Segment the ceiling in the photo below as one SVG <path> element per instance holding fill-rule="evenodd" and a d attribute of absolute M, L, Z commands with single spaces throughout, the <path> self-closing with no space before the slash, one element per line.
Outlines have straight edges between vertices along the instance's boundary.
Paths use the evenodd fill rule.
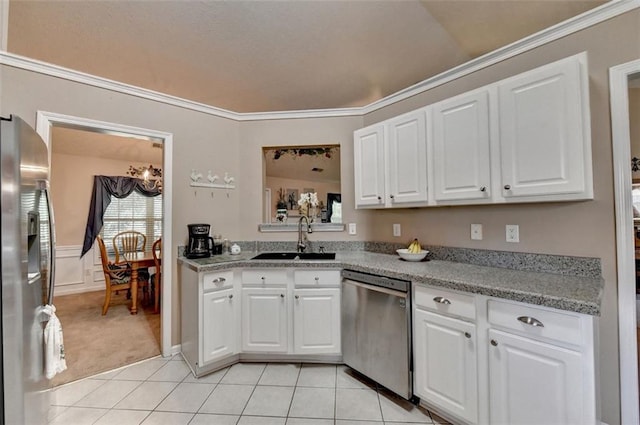
<path fill-rule="evenodd" d="M 446 70 L 605 3 L 600 0 L 497 0 L 438 0 L 248 1 L 178 0 L 158 1 L 54 1 L 10 0 L 9 13 L 8 51 L 72 69 L 237 112 L 270 112 L 363 106 Z"/>

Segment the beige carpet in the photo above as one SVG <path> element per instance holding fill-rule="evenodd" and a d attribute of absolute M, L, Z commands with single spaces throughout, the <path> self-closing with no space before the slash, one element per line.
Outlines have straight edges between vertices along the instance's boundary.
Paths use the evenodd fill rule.
<path fill-rule="evenodd" d="M 160 355 L 160 314 L 153 314 L 153 306 L 139 306 L 137 316 L 129 313 L 130 300 L 126 300 L 125 291 L 120 291 L 119 295 L 113 294 L 109 310 L 105 316 L 100 315 L 104 298 L 104 290 L 86 293 L 60 296 L 55 298 L 56 313 L 62 324 L 67 366 L 67 370 L 52 379 L 53 387 L 155 356 Z"/>

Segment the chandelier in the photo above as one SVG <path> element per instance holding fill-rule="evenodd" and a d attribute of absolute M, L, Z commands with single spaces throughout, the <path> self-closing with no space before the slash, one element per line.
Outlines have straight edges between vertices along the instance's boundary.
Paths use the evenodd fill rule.
<path fill-rule="evenodd" d="M 138 167 L 130 166 L 127 174 L 142 180 L 143 187 L 148 190 L 153 190 L 157 188 L 161 193 L 162 189 L 162 168 L 157 168 L 150 164 L 148 167 L 142 166 Z"/>

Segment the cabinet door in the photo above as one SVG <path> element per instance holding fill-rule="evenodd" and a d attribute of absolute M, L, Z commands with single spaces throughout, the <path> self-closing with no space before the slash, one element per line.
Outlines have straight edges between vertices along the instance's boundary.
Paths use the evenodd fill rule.
<path fill-rule="evenodd" d="M 288 351 L 287 338 L 287 293 L 286 288 L 247 288 L 242 290 L 242 350 L 248 352 L 284 352 Z"/>
<path fill-rule="evenodd" d="M 237 320 L 235 315 L 237 302 L 234 298 L 233 288 L 215 292 L 205 293 L 203 297 L 203 310 L 202 324 L 203 340 L 202 345 L 203 353 L 202 358 L 204 363 L 220 359 L 236 353 Z"/>
<path fill-rule="evenodd" d="M 414 393 L 429 403 L 439 407 L 464 420 L 473 423 L 477 422 L 478 413 L 477 362 L 476 329 L 474 324 L 418 309 L 414 309 Z"/>
<path fill-rule="evenodd" d="M 433 128 L 433 156 L 432 160 L 434 181 L 432 185 L 435 201 L 466 200 L 489 199 L 491 188 L 490 134 L 489 93 L 487 89 L 479 91 L 466 94 L 436 104 L 432 106 Z"/>
<path fill-rule="evenodd" d="M 592 197 L 590 127 L 588 112 L 588 94 L 582 90 L 581 76 L 581 65 L 577 59 L 572 58 L 545 66 L 498 83 L 500 123 L 502 194 L 506 199 L 529 196 L 564 195 L 566 199 L 576 199 Z"/>
<path fill-rule="evenodd" d="M 297 354 L 341 353 L 340 314 L 340 288 L 329 288 L 327 289 L 295 289 L 294 294 L 294 349 Z"/>
<path fill-rule="evenodd" d="M 388 134 L 388 168 L 389 192 L 387 202 L 389 206 L 401 206 L 408 203 L 427 203 L 427 161 L 425 123 L 425 110 L 421 109 L 386 121 Z"/>
<path fill-rule="evenodd" d="M 582 359 L 580 353 L 563 348 L 496 330 L 490 328 L 489 365 L 489 375 L 490 411 L 491 424 L 585 424 L 590 422 L 582 413 L 590 411 L 590 407 L 582 405 L 583 380 L 581 370 Z"/>
<path fill-rule="evenodd" d="M 379 124 L 373 126 L 358 130 L 354 132 L 354 164 L 355 202 L 356 208 L 361 207 L 384 206 L 385 196 L 384 142 L 384 124 Z"/>

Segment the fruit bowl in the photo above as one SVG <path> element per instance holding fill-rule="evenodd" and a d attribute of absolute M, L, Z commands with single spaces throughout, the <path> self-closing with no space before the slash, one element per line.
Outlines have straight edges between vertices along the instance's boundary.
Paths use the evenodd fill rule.
<path fill-rule="evenodd" d="M 415 262 L 423 260 L 427 255 L 430 252 L 427 250 L 422 250 L 418 253 L 410 253 L 408 249 L 404 248 L 406 249 L 397 249 L 396 251 L 401 258 L 406 261 L 415 261 Z"/>

